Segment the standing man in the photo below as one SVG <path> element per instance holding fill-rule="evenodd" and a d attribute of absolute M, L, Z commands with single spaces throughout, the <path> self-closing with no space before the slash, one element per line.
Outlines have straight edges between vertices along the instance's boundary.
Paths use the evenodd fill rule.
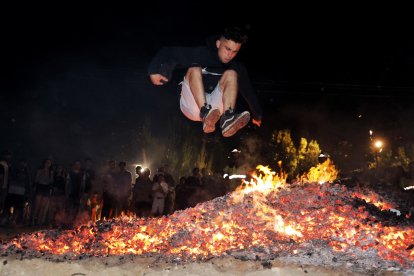
<path fill-rule="evenodd" d="M 9 176 L 12 157 L 11 153 L 7 151 L 3 151 L 0 157 L 0 215 L 2 215 L 4 211 L 4 208 L 8 192 L 9 182 Z"/>
<path fill-rule="evenodd" d="M 155 85 L 162 85 L 170 80 L 174 69 L 187 69 L 181 85 L 180 108 L 184 115 L 190 120 L 203 122 L 204 133 L 210 133 L 215 131 L 216 123 L 220 120 L 220 126 L 223 137 L 229 137 L 233 135 L 239 130 L 247 125 L 251 118 L 250 112 L 246 111 L 239 113 L 235 112 L 236 102 L 239 91 L 247 102 L 253 115 L 252 123 L 260 127 L 262 118 L 262 111 L 256 95 L 253 90 L 247 71 L 244 65 L 235 59 L 241 47 L 247 40 L 247 36 L 242 33 L 239 28 L 228 28 L 219 36 L 212 41 L 207 41 L 207 46 L 193 47 L 163 47 L 152 60 L 149 65 L 148 71 L 151 82 Z"/>
<path fill-rule="evenodd" d="M 126 170 L 126 162 L 122 160 L 119 164 L 119 171 L 116 180 L 117 186 L 116 184 L 115 201 L 115 216 L 120 216 L 123 212 L 125 215 L 128 210 L 129 202 L 130 197 L 132 188 L 132 173 Z"/>

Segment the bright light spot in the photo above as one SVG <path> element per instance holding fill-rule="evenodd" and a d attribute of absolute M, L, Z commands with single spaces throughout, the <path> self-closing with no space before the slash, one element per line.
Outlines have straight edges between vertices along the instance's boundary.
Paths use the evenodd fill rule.
<path fill-rule="evenodd" d="M 239 174 L 241 175 L 235 174 L 234 175 L 230 175 L 229 178 L 230 179 L 245 179 L 246 177 L 246 175 L 243 175 Z"/>
<path fill-rule="evenodd" d="M 401 212 L 399 210 L 392 208 L 391 207 L 390 211 L 396 213 L 397 216 L 400 216 L 401 214 Z"/>
<path fill-rule="evenodd" d="M 383 146 L 383 142 L 380 140 L 376 140 L 374 144 L 376 148 L 381 149 Z"/>

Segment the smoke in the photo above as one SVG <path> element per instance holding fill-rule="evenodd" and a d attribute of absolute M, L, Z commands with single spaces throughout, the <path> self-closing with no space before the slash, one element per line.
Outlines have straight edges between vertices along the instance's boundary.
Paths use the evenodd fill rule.
<path fill-rule="evenodd" d="M 75 229 L 82 225 L 86 225 L 90 220 L 90 217 L 88 212 L 86 211 L 82 211 L 84 212 L 79 212 L 76 216 L 74 221 L 73 222 L 73 228 Z"/>
<path fill-rule="evenodd" d="M 54 223 L 57 225 L 69 225 L 73 222 L 72 221 L 68 216 L 64 209 L 62 210 L 58 210 L 54 218 Z"/>
<path fill-rule="evenodd" d="M 244 163 L 250 168 L 253 169 L 259 164 L 263 164 L 268 163 L 266 162 L 270 160 L 266 160 L 263 155 L 263 139 L 257 138 L 259 137 L 250 136 L 242 140 L 240 149 L 242 154 Z M 268 165 L 272 165 L 270 164 L 265 164 Z"/>

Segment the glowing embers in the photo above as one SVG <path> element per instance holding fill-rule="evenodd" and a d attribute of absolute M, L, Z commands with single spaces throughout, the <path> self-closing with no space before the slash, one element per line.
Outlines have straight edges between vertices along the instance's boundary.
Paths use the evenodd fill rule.
<path fill-rule="evenodd" d="M 378 208 L 385 211 L 387 210 L 394 209 L 397 207 L 395 205 L 379 197 L 379 195 L 373 192 L 369 191 L 367 191 L 366 194 L 365 194 L 361 192 L 355 192 L 352 194 L 353 196 L 365 201 L 374 205 Z"/>
<path fill-rule="evenodd" d="M 99 256 L 130 254 L 144 255 L 149 254 L 161 254 L 166 257 L 178 258 L 182 260 L 203 259 L 239 251 L 256 249 L 273 256 L 281 254 L 298 254 L 309 244 L 320 240 L 329 250 L 345 252 L 358 259 L 358 252 L 367 251 L 384 259 L 397 261 L 403 264 L 412 264 L 414 260 L 414 228 L 407 226 L 386 226 L 366 210 L 364 206 L 355 207 L 353 202 L 355 194 L 342 185 L 327 183 L 321 186 L 318 181 L 291 186 L 286 183 L 286 176 L 272 172 L 269 168 L 260 166 L 256 175 L 252 176 L 251 181 L 230 194 L 198 205 L 183 211 L 178 211 L 167 217 L 143 219 L 125 217 L 108 221 L 100 221 L 95 224 L 85 225 L 75 230 L 67 231 L 51 230 L 24 235 L 0 247 L 2 253 L 15 245 L 16 251 L 35 250 L 51 254 L 66 254 L 70 256 L 88 255 Z"/>

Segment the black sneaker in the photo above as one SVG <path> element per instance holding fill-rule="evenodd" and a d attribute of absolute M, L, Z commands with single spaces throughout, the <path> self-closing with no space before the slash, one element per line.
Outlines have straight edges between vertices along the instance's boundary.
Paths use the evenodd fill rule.
<path fill-rule="evenodd" d="M 215 131 L 215 127 L 216 123 L 219 119 L 221 114 L 219 109 L 215 108 L 212 108 L 211 105 L 205 105 L 201 108 L 200 113 L 200 117 L 202 118 L 203 126 L 203 131 L 206 133 L 210 133 Z"/>
<path fill-rule="evenodd" d="M 247 125 L 250 120 L 250 114 L 247 110 L 241 113 L 235 113 L 234 110 L 229 109 L 225 112 L 221 118 L 220 123 L 222 130 L 222 134 L 224 137 L 228 137 L 232 136 L 239 130 Z"/>

